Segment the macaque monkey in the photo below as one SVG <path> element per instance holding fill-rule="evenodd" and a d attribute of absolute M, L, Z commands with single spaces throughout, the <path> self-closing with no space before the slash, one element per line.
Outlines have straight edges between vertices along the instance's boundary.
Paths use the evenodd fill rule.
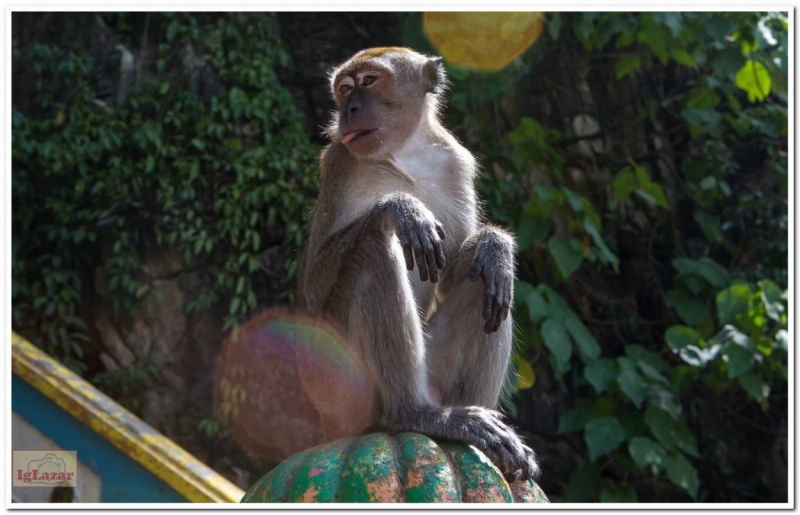
<path fill-rule="evenodd" d="M 446 78 L 441 58 L 425 56 L 408 49 L 391 47 L 362 50 L 331 73 L 331 86 L 336 105 L 327 133 L 331 140 L 320 156 L 321 189 L 310 219 L 310 232 L 298 272 L 298 300 L 301 307 L 332 319 L 342 328 L 346 349 L 365 372 L 371 385 L 370 394 L 347 392 L 330 379 L 330 370 L 300 365 L 301 376 L 320 415 L 328 437 L 354 436 L 368 427 L 394 432 L 414 431 L 438 438 L 464 441 L 482 450 L 508 478 L 528 478 L 539 474 L 535 455 L 501 419 L 497 406 L 512 349 L 512 321 L 509 315 L 513 297 L 515 241 L 511 235 L 497 227 L 481 223 L 474 182 L 477 172 L 475 159 L 440 122 L 439 114 Z"/>

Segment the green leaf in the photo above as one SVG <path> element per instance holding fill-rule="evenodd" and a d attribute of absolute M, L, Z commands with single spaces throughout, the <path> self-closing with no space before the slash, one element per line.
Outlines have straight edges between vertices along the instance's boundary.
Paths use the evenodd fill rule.
<path fill-rule="evenodd" d="M 547 303 L 543 296 L 538 290 L 532 288 L 525 298 L 527 307 L 528 307 L 529 318 L 535 323 L 549 315 L 549 311 Z"/>
<path fill-rule="evenodd" d="M 673 59 L 680 64 L 686 66 L 691 67 L 695 65 L 695 61 L 693 57 L 684 49 L 673 49 L 670 53 Z"/>
<path fill-rule="evenodd" d="M 586 426 L 584 434 L 584 438 L 588 447 L 591 461 L 595 461 L 599 457 L 609 453 L 615 449 L 625 441 L 625 430 L 617 418 L 612 416 L 592 420 Z"/>
<path fill-rule="evenodd" d="M 686 102 L 686 107 L 701 109 L 710 109 L 714 108 L 719 104 L 720 100 L 719 96 L 711 88 L 699 88 L 694 90 Z M 706 178 L 715 179 L 712 175 Z"/>
<path fill-rule="evenodd" d="M 676 401 L 675 396 L 664 384 L 655 383 L 650 385 L 648 392 L 648 402 L 653 405 L 665 411 L 676 421 L 682 412 L 682 407 L 679 402 Z"/>
<path fill-rule="evenodd" d="M 600 356 L 601 350 L 597 341 L 573 311 L 569 310 L 565 315 L 563 321 L 569 334 L 575 342 L 578 348 L 581 357 L 584 362 L 589 362 L 595 360 Z"/>
<path fill-rule="evenodd" d="M 584 209 L 584 201 L 582 197 L 577 193 L 563 186 L 561 189 L 568 201 L 572 210 L 576 213 L 582 212 Z"/>
<path fill-rule="evenodd" d="M 630 485 L 625 485 L 624 487 L 617 489 L 603 489 L 600 493 L 600 502 L 605 503 L 638 503 L 638 497 L 635 489 Z"/>
<path fill-rule="evenodd" d="M 615 254 L 606 246 L 605 242 L 589 216 L 585 216 L 583 221 L 584 227 L 586 231 L 592 238 L 595 244 L 601 252 L 601 255 L 606 263 L 610 263 L 615 271 L 619 272 L 619 260 Z"/>
<path fill-rule="evenodd" d="M 676 443 L 681 450 L 694 457 L 701 458 L 697 448 L 696 439 L 687 425 L 680 421 L 672 420 L 673 427 Z"/>
<path fill-rule="evenodd" d="M 589 363 L 584 369 L 584 376 L 588 382 L 592 385 L 595 391 L 599 394 L 606 390 L 611 383 L 617 376 L 617 367 L 613 360 L 603 358 Z"/>
<path fill-rule="evenodd" d="M 570 476 L 565 492 L 564 501 L 575 503 L 586 502 L 594 499 L 600 490 L 601 474 L 600 467 L 595 463 L 576 468 Z"/>
<path fill-rule="evenodd" d="M 553 235 L 548 241 L 548 249 L 554 260 L 561 274 L 565 279 L 578 269 L 583 258 L 582 253 L 575 251 L 569 240 L 560 235 Z"/>
<path fill-rule="evenodd" d="M 770 392 L 770 388 L 768 384 L 764 382 L 754 373 L 748 373 L 739 377 L 739 383 L 752 398 L 758 402 L 762 401 L 768 397 Z"/>
<path fill-rule="evenodd" d="M 696 498 L 699 486 L 698 472 L 683 455 L 678 454 L 669 458 L 667 465 L 667 475 L 672 483 L 683 488 L 694 498 Z"/>
<path fill-rule="evenodd" d="M 653 473 L 656 474 L 661 470 L 666 467 L 668 456 L 662 447 L 647 437 L 635 437 L 630 440 L 628 446 L 629 454 L 637 465 L 643 469 L 648 467 L 652 467 Z"/>
<path fill-rule="evenodd" d="M 659 441 L 666 449 L 671 450 L 675 449 L 676 445 L 676 432 L 674 428 L 674 424 L 672 419 L 665 411 L 651 405 L 647 409 L 645 413 L 645 422 Z"/>
<path fill-rule="evenodd" d="M 670 327 L 666 332 L 665 337 L 666 343 L 674 350 L 678 350 L 691 345 L 702 347 L 704 344 L 702 337 L 697 331 L 689 327 L 680 325 Z"/>
<path fill-rule="evenodd" d="M 572 343 L 563 324 L 551 318 L 542 325 L 541 332 L 545 345 L 552 353 L 555 359 L 557 366 L 557 372 L 559 375 L 566 371 L 566 366 L 569 362 L 572 355 Z"/>
<path fill-rule="evenodd" d="M 633 173 L 629 168 L 625 168 L 616 175 L 613 184 L 614 195 L 616 202 L 618 202 L 624 199 L 634 191 L 636 184 L 636 178 Z"/>
<path fill-rule="evenodd" d="M 674 308 L 679 316 L 689 325 L 698 325 L 707 319 L 710 315 L 710 310 L 705 302 L 695 297 L 690 296 L 686 290 L 679 288 L 668 292 L 665 298 L 667 305 Z"/>
<path fill-rule="evenodd" d="M 749 102 L 763 101 L 769 95 L 772 85 L 772 81 L 769 73 L 766 67 L 761 63 L 757 61 L 748 60 L 745 64 L 736 74 L 735 80 L 737 87 L 747 92 Z"/>
<path fill-rule="evenodd" d="M 662 64 L 666 64 L 668 57 L 666 42 L 666 34 L 662 26 L 655 24 L 649 16 L 645 16 L 643 25 L 637 36 L 638 40 L 648 45 L 653 52 L 657 55 Z"/>
<path fill-rule="evenodd" d="M 560 13 L 556 12 L 548 13 L 547 18 L 548 16 L 547 27 L 548 33 L 553 40 L 557 41 L 560 33 L 561 27 L 561 18 Z"/>
<path fill-rule="evenodd" d="M 638 57 L 623 57 L 618 59 L 615 65 L 616 77 L 618 80 L 633 72 L 639 69 L 641 65 L 641 59 Z"/>
<path fill-rule="evenodd" d="M 668 366 L 664 361 L 657 353 L 650 351 L 639 345 L 627 345 L 625 349 L 625 354 L 639 365 L 645 364 L 659 372 L 665 372 L 668 370 Z"/>
<path fill-rule="evenodd" d="M 749 307 L 751 293 L 748 284 L 735 284 L 722 291 L 717 294 L 716 299 L 717 312 L 720 325 L 725 325 L 732 321 L 739 314 L 747 311 Z"/>
<path fill-rule="evenodd" d="M 742 347 L 731 342 L 726 345 L 723 350 L 723 355 L 726 359 L 729 379 L 733 379 L 742 375 L 752 369 L 755 364 L 755 353 L 751 350 Z"/>
<path fill-rule="evenodd" d="M 713 109 L 709 108 L 704 109 L 692 108 L 687 107 L 681 110 L 681 116 L 683 116 L 690 125 L 706 130 L 713 134 L 717 134 L 719 132 L 723 119 L 723 115 Z"/>
<path fill-rule="evenodd" d="M 549 231 L 549 224 L 547 219 L 539 215 L 523 214 L 517 227 L 517 233 L 519 250 L 524 251 L 529 248 L 533 244 L 544 240 Z"/>
<path fill-rule="evenodd" d="M 646 382 L 638 372 L 629 370 L 622 369 L 617 378 L 617 383 L 619 384 L 620 388 L 634 403 L 639 408 L 647 396 L 648 386 Z"/>
<path fill-rule="evenodd" d="M 698 259 L 698 266 L 695 273 L 705 279 L 713 286 L 719 288 L 729 284 L 730 280 L 727 270 L 721 265 L 715 261 L 706 257 Z"/>
<path fill-rule="evenodd" d="M 758 282 L 761 290 L 761 298 L 765 308 L 768 317 L 778 322 L 781 322 L 781 316 L 784 311 L 784 305 L 782 299 L 782 292 L 778 286 L 773 282 L 767 279 Z"/>
<path fill-rule="evenodd" d="M 735 26 L 733 20 L 717 15 L 706 17 L 704 17 L 703 26 L 711 37 L 718 40 L 722 40 L 726 36 L 732 35 L 735 30 Z"/>
<path fill-rule="evenodd" d="M 678 38 L 678 37 L 684 29 L 682 19 L 682 13 L 678 12 L 668 12 L 652 12 L 651 16 L 654 21 L 669 28 L 673 37 Z"/>
<path fill-rule="evenodd" d="M 736 74 L 745 64 L 746 60 L 740 51 L 732 48 L 726 48 L 714 54 L 711 62 L 714 69 L 722 78 L 735 79 Z"/>
<path fill-rule="evenodd" d="M 700 226 L 708 241 L 712 243 L 720 243 L 725 240 L 721 230 L 720 218 L 701 211 L 695 211 L 694 218 Z"/>
<path fill-rule="evenodd" d="M 557 433 L 560 434 L 583 430 L 588 422 L 594 418 L 594 409 L 591 404 L 585 403 L 567 412 L 560 415 Z"/>

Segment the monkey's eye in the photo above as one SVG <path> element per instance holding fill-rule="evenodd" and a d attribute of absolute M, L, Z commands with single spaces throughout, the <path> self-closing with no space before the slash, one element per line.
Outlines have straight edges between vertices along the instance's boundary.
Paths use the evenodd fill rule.
<path fill-rule="evenodd" d="M 377 79 L 379 77 L 372 75 L 368 75 L 363 78 L 362 83 L 365 86 L 369 86 L 373 84 Z"/>
<path fill-rule="evenodd" d="M 347 95 L 352 89 L 352 87 L 349 83 L 344 83 L 339 86 L 339 93 L 343 95 Z"/>

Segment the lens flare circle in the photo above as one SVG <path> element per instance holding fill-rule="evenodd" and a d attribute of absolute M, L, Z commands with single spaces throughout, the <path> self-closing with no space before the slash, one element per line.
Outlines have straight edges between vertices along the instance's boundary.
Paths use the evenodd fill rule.
<path fill-rule="evenodd" d="M 425 12 L 423 18 L 423 27 L 427 36 L 438 52 L 448 63 L 472 70 L 490 72 L 500 70 L 511 62 L 537 40 L 543 29 L 545 17 L 542 12 Z"/>

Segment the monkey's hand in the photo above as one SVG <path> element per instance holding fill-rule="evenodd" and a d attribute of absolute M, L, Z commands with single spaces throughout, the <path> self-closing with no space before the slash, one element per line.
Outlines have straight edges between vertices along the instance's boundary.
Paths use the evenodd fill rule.
<path fill-rule="evenodd" d="M 472 267 L 468 275 L 469 280 L 474 281 L 481 277 L 484 285 L 483 320 L 485 320 L 484 332 L 489 334 L 498 330 L 502 322 L 508 318 L 513 293 L 514 281 L 514 241 L 507 233 L 495 230 L 490 230 L 485 233 L 475 253 Z"/>
<path fill-rule="evenodd" d="M 442 226 L 437 221 L 432 213 L 419 200 L 407 195 L 392 195 L 381 202 L 379 206 L 385 214 L 401 243 L 408 271 L 413 270 L 415 258 L 421 281 L 425 281 L 429 279 L 434 283 L 439 282 L 439 270 L 445 267 L 445 258 L 442 241 L 446 236 Z"/>

